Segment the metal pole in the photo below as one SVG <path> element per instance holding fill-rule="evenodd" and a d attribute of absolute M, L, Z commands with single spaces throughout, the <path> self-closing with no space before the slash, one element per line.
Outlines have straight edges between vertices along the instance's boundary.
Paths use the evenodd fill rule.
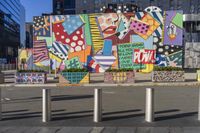
<path fill-rule="evenodd" d="M 102 89 L 96 89 L 95 87 L 94 94 L 94 122 L 101 122 L 102 118 Z"/>
<path fill-rule="evenodd" d="M 42 120 L 43 122 L 47 122 L 51 120 L 51 90 L 49 89 L 45 89 L 41 90 L 43 91 L 43 101 L 42 101 L 43 103 L 42 108 L 43 106 L 42 116 Z"/>
<path fill-rule="evenodd" d="M 18 57 L 16 57 L 16 64 L 15 62 L 16 68 L 16 72 L 18 69 Z"/>
<path fill-rule="evenodd" d="M 55 60 L 55 79 L 57 76 L 57 60 Z"/>
<path fill-rule="evenodd" d="M 199 100 L 198 113 L 198 119 L 200 122 L 200 87 L 199 89 Z"/>
<path fill-rule="evenodd" d="M 154 89 L 152 88 L 146 88 L 146 102 L 145 117 L 145 121 L 148 122 L 153 122 L 154 120 Z"/>

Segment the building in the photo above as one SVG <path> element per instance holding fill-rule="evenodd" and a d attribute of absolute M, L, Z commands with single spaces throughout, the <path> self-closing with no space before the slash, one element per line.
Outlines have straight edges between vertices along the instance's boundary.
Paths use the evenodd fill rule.
<path fill-rule="evenodd" d="M 26 39 L 26 30 L 25 32 L 26 27 L 26 23 L 25 20 L 26 22 L 25 17 L 25 9 L 23 5 L 21 5 L 20 8 L 20 47 L 23 48 L 25 47 Z"/>
<path fill-rule="evenodd" d="M 96 13 L 100 12 L 100 8 L 104 6 L 108 6 L 110 4 L 125 4 L 130 3 L 138 5 L 139 8 L 140 6 L 140 10 L 142 10 L 149 6 L 154 5 L 152 6 L 157 6 L 163 9 L 164 10 L 172 10 L 181 9 L 183 10 L 185 14 L 192 13 L 196 13 L 200 11 L 200 1 L 198 0 L 183 0 L 185 1 L 179 0 L 168 0 L 166 3 L 166 0 L 53 0 L 53 13 L 56 14 L 72 14 L 91 13 Z M 188 7 L 189 5 L 189 9 Z"/>
<path fill-rule="evenodd" d="M 5 59 L 6 57 L 8 63 L 14 62 L 18 52 L 18 48 L 25 45 L 25 28 L 24 24 L 25 20 L 25 11 L 23 6 L 21 5 L 20 0 L 1 0 L 0 3 L 0 45 L 0 58 L 1 58 Z"/>
<path fill-rule="evenodd" d="M 75 4 L 75 0 L 53 0 L 53 14 L 57 15 L 60 14 L 75 14 L 76 13 L 75 8 L 76 7 Z"/>
<path fill-rule="evenodd" d="M 33 23 L 31 22 L 27 22 L 26 25 L 26 46 L 24 47 L 29 48 L 33 48 Z"/>

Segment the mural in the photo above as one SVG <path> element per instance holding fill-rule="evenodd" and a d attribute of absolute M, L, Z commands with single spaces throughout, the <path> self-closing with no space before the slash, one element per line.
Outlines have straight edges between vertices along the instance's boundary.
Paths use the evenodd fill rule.
<path fill-rule="evenodd" d="M 134 14 L 119 14 L 115 13 L 99 14 L 64 15 L 34 17 L 34 46 L 32 55 L 34 64 L 38 67 L 50 67 L 54 69 L 62 70 L 68 68 L 86 68 L 92 72 L 104 72 L 110 68 L 120 69 L 125 68 L 130 68 L 148 71 L 151 71 L 153 65 L 182 67 L 182 30 L 183 26 L 182 11 L 162 11 L 160 8 L 146 8 L 143 12 L 137 12 Z M 157 9 L 155 10 L 149 10 L 151 9 Z"/>

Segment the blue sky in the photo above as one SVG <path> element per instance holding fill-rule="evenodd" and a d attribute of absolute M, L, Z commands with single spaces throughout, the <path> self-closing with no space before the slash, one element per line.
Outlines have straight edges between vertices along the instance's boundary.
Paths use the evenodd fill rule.
<path fill-rule="evenodd" d="M 39 16 L 43 13 L 51 13 L 52 11 L 52 0 L 21 0 L 22 5 L 24 5 L 26 12 L 26 22 L 32 22 L 33 15 L 34 16 Z"/>

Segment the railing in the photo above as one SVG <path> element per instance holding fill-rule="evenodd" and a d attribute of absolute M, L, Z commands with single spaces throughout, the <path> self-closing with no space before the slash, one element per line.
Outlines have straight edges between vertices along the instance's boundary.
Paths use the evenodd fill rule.
<path fill-rule="evenodd" d="M 16 70 L 16 64 L 0 64 L 0 70 Z"/>

